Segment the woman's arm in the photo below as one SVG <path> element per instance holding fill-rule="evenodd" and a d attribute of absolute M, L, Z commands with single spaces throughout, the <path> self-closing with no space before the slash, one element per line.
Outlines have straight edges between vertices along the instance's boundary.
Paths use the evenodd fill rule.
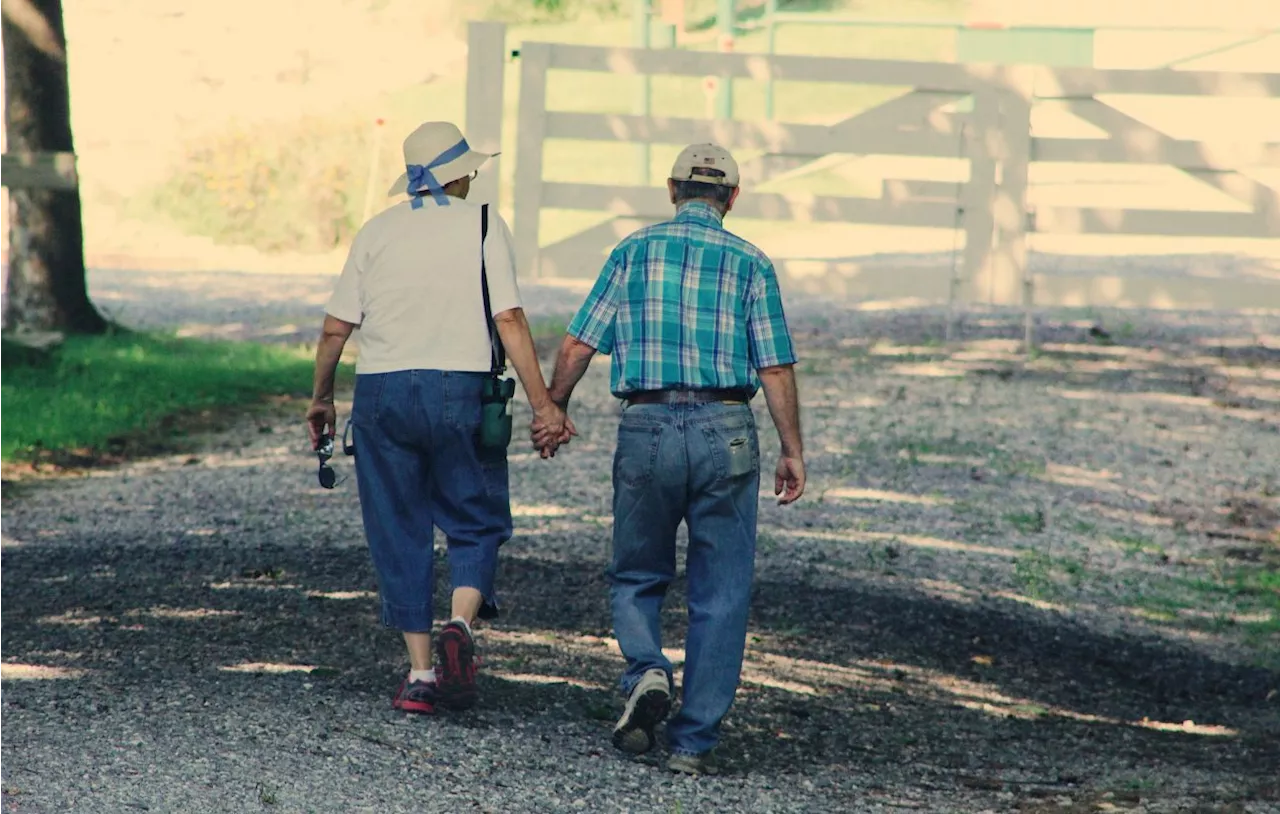
<path fill-rule="evenodd" d="M 322 435 L 336 435 L 336 410 L 334 406 L 334 392 L 336 369 L 345 346 L 356 325 L 326 314 L 317 348 L 313 388 L 313 401 L 306 415 L 310 437 L 314 449 L 318 448 Z"/>

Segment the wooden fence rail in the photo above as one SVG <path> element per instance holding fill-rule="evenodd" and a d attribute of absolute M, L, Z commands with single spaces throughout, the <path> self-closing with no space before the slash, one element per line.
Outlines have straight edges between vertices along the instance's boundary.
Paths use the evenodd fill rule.
<path fill-rule="evenodd" d="M 78 188 L 79 180 L 75 154 L 62 152 L 48 153 L 16 152 L 0 154 L 0 184 L 9 189 L 38 189 L 70 191 Z M 9 234 L 3 236 L 4 249 L 0 256 L 0 262 L 7 266 L 10 256 Z M 5 212 L 5 223 L 8 227 L 10 213 Z"/>
<path fill-rule="evenodd" d="M 70 190 L 78 187 L 78 180 L 75 155 L 70 153 L 5 153 L 0 159 L 0 177 L 5 187 L 13 188 Z"/>

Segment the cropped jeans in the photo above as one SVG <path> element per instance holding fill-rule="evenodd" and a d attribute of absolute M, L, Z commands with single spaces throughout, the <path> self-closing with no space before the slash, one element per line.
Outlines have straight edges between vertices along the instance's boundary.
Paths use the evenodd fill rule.
<path fill-rule="evenodd" d="M 439 527 L 446 535 L 452 587 L 474 587 L 486 598 L 480 616 L 491 619 L 497 612 L 494 583 L 499 547 L 513 535 L 506 452 L 482 456 L 475 445 L 481 416 L 480 392 L 486 374 L 431 370 L 407 370 L 357 376 L 352 415 L 357 476 L 364 529 L 379 582 L 382 624 L 405 632 L 430 632 L 433 620 L 434 528 Z"/>

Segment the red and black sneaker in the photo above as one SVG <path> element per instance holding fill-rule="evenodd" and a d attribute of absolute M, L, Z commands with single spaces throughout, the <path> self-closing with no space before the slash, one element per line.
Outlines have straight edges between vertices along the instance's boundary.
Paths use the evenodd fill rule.
<path fill-rule="evenodd" d="M 421 714 L 434 714 L 436 704 L 438 700 L 438 689 L 435 683 L 423 681 L 415 681 L 411 682 L 406 678 L 399 687 L 393 700 L 393 708 L 406 712 Z"/>
<path fill-rule="evenodd" d="M 436 639 L 438 695 L 439 702 L 450 710 L 465 710 L 473 707 L 477 700 L 475 645 L 473 637 L 464 625 L 454 622 L 448 622 Z"/>

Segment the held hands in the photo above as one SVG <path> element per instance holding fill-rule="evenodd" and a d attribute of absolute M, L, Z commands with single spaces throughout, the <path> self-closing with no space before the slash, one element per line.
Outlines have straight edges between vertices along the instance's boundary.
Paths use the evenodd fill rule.
<path fill-rule="evenodd" d="M 550 401 L 546 406 L 536 411 L 531 426 L 531 439 L 534 448 L 539 450 L 543 459 L 554 457 L 558 447 L 569 443 L 572 437 L 577 435 L 576 428 L 562 407 Z"/>
<path fill-rule="evenodd" d="M 318 448 L 322 437 L 326 435 L 336 436 L 336 409 L 332 401 L 315 398 L 305 414 L 313 450 Z"/>
<path fill-rule="evenodd" d="M 794 502 L 800 498 L 804 491 L 806 478 L 803 459 L 799 456 L 789 457 L 784 455 L 779 460 L 776 471 L 775 484 L 775 494 L 780 496 L 778 501 L 779 505 L 786 505 Z"/>

